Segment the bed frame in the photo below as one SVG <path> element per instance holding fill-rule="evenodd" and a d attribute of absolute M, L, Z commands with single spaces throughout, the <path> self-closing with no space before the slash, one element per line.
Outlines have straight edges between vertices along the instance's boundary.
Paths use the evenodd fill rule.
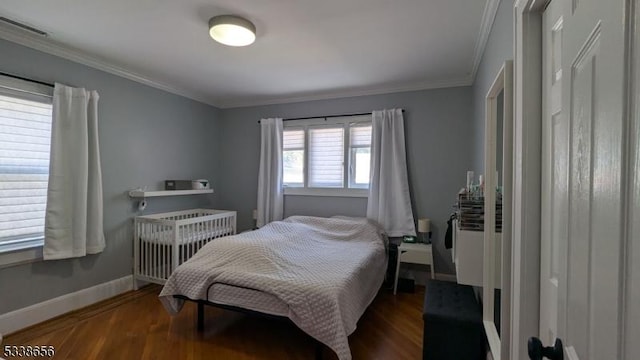
<path fill-rule="evenodd" d="M 205 305 L 211 306 L 227 310 L 259 317 L 288 322 L 294 324 L 288 317 L 269 314 L 234 306 L 216 303 L 205 300 L 194 300 L 182 295 L 174 295 L 174 298 L 176 298 L 197 303 L 197 332 L 204 332 L 204 321 Z M 323 356 L 323 352 L 325 345 L 316 339 L 310 336 L 315 344 L 315 360 L 322 360 Z"/>

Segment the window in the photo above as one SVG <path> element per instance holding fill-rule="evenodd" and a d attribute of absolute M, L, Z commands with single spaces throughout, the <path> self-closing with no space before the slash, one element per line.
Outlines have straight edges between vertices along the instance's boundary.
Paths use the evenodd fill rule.
<path fill-rule="evenodd" d="M 44 223 L 47 195 L 51 131 L 52 109 L 50 93 L 51 88 L 12 78 L 0 76 L 0 252 L 4 252 L 42 245 L 44 232 Z"/>
<path fill-rule="evenodd" d="M 372 129 L 371 125 L 359 125 L 350 127 L 350 165 L 349 169 L 350 173 L 350 188 L 369 188 L 371 144 Z"/>
<path fill-rule="evenodd" d="M 286 195 L 324 195 L 347 196 L 367 196 L 367 190 L 369 185 L 370 163 L 371 133 L 371 116 L 346 116 L 335 118 L 321 118 L 305 120 L 286 121 L 283 136 L 283 180 Z"/>
<path fill-rule="evenodd" d="M 284 183 L 290 186 L 304 186 L 304 137 L 305 139 L 304 130 L 288 130 L 283 132 L 283 183 Z"/>
<path fill-rule="evenodd" d="M 340 188 L 344 187 L 344 127 L 328 127 L 326 128 L 312 128 L 308 129 L 309 144 L 309 154 L 308 158 L 309 170 L 309 177 L 308 186 L 318 188 Z"/>

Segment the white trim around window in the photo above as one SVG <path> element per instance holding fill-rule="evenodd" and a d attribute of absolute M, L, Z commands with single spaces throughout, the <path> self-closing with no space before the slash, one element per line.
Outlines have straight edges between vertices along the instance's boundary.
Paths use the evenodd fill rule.
<path fill-rule="evenodd" d="M 13 244 L 4 244 L 0 245 L 0 269 L 3 268 L 38 261 L 43 259 L 43 237 L 36 237 L 38 238 L 25 239 L 21 239 L 21 241 Z"/>
<path fill-rule="evenodd" d="M 345 197 L 368 197 L 369 191 L 368 189 L 346 188 L 314 188 L 292 187 L 284 187 L 284 195 L 289 196 L 291 195 L 296 196 L 322 196 Z"/>

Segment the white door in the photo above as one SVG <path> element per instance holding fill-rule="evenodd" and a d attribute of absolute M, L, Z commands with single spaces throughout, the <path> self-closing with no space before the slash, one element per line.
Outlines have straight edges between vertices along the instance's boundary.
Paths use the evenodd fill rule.
<path fill-rule="evenodd" d="M 624 204 L 622 197 L 624 180 L 623 165 L 623 142 L 625 91 L 625 45 L 624 40 L 625 0 L 552 0 L 543 17 L 543 117 L 541 267 L 541 304 L 540 337 L 547 344 L 556 337 L 563 339 L 566 359 L 620 359 L 622 316 L 622 263 Z"/>
<path fill-rule="evenodd" d="M 543 61 L 542 78 L 543 88 L 542 161 L 541 238 L 540 339 L 545 343 L 551 344 L 558 335 L 557 329 L 558 305 L 558 279 L 560 275 L 559 247 L 567 236 L 568 210 L 568 173 L 569 133 L 568 118 L 562 110 L 562 85 L 563 81 L 562 56 L 562 39 L 563 25 L 562 8 L 563 0 L 553 0 L 543 14 Z"/>

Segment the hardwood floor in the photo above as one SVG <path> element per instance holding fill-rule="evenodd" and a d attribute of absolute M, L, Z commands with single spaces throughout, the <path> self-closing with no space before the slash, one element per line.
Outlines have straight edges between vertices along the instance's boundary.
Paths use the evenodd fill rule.
<path fill-rule="evenodd" d="M 152 285 L 59 317 L 8 336 L 1 345 L 53 345 L 56 352 L 54 359 L 296 359 L 314 359 L 315 343 L 310 337 L 293 325 L 286 322 L 255 317 L 210 307 L 206 307 L 205 330 L 202 334 L 196 331 L 196 305 L 188 302 L 178 316 L 170 317 L 157 298 L 161 287 Z M 422 336 L 423 332 L 422 307 L 424 288 L 417 286 L 415 294 L 399 293 L 395 297 L 389 290 L 382 290 L 372 304 L 359 321 L 357 330 L 348 338 L 354 359 L 420 359 L 422 355 Z M 338 359 L 333 353 L 325 348 L 324 359 Z"/>

